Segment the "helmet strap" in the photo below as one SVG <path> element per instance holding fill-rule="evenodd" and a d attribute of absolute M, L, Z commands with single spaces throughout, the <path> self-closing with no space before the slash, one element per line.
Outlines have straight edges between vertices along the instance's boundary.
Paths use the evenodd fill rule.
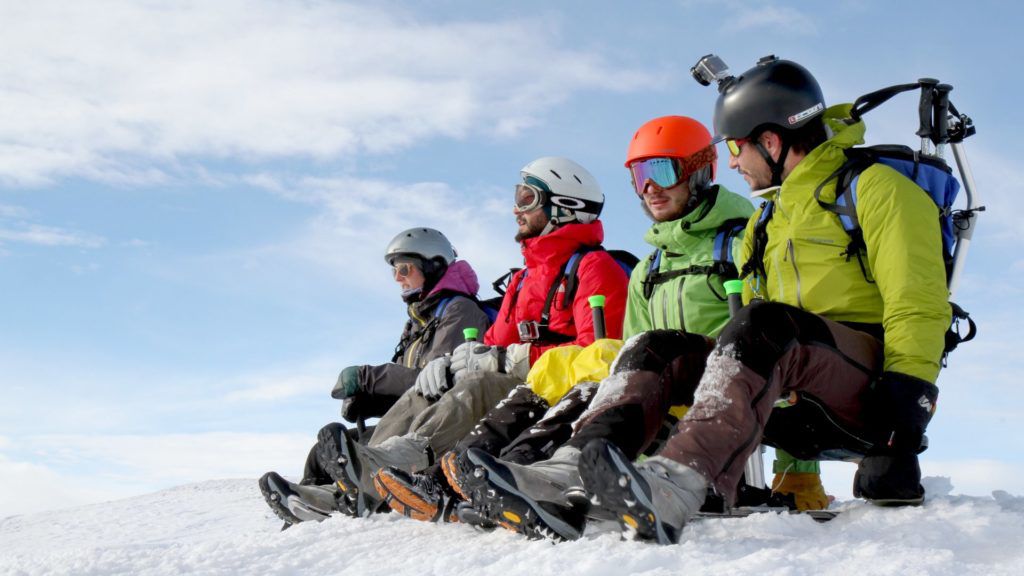
<path fill-rule="evenodd" d="M 683 212 L 687 214 L 703 202 L 711 186 L 711 165 L 706 165 L 695 171 L 688 179 L 687 184 L 690 194 Z"/>
<path fill-rule="evenodd" d="M 780 138 L 782 145 L 778 161 L 773 160 L 769 153 L 759 141 L 755 141 L 755 147 L 768 165 L 771 171 L 771 181 L 770 186 L 774 187 L 781 186 L 782 182 L 782 173 L 784 169 L 784 165 L 790 148 L 789 142 L 782 138 Z"/>

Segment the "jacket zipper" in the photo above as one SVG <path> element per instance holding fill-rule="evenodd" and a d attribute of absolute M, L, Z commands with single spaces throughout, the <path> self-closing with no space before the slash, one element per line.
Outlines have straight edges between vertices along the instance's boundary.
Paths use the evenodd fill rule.
<path fill-rule="evenodd" d="M 683 293 L 686 278 L 685 276 L 681 277 L 678 285 L 677 298 L 679 309 L 679 317 L 680 325 L 679 330 L 686 331 L 685 312 Z"/>
<path fill-rule="evenodd" d="M 419 325 L 420 330 L 415 339 L 411 342 L 406 351 L 403 364 L 409 368 L 416 368 L 418 363 L 417 361 L 418 349 L 422 343 L 423 331 L 425 323 L 419 316 L 414 309 L 410 305 L 410 315 L 412 319 L 416 321 Z"/>
<path fill-rule="evenodd" d="M 669 304 L 669 294 L 668 290 L 662 290 L 662 320 L 664 328 L 667 329 L 669 328 L 668 312 Z"/>
<path fill-rule="evenodd" d="M 796 294 L 797 306 L 801 309 L 805 308 L 802 303 L 801 288 L 801 280 L 795 256 L 795 248 L 792 239 L 787 239 L 787 246 L 788 258 L 791 262 L 795 277 L 796 283 Z"/>
<path fill-rule="evenodd" d="M 863 446 L 862 452 L 866 452 L 871 448 L 872 444 L 866 440 L 852 433 L 833 419 L 831 415 L 817 400 L 810 396 L 798 393 L 798 401 L 805 401 L 816 407 L 834 428 L 838 430 L 856 442 Z"/>

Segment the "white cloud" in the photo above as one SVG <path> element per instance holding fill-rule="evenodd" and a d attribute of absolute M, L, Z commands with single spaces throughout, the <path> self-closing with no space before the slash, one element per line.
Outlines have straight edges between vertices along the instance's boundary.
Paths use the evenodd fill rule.
<path fill-rule="evenodd" d="M 316 368 L 309 366 L 304 368 L 290 367 L 287 372 L 281 372 L 244 376 L 237 379 L 237 383 L 230 387 L 234 389 L 225 395 L 225 400 L 232 402 L 256 402 L 275 401 L 310 394 L 324 396 L 324 391 L 330 387 L 331 377 L 339 370 L 338 359 L 328 361 L 319 361 Z"/>
<path fill-rule="evenodd" d="M 17 226 L 15 229 L 7 228 L 0 228 L 0 243 L 5 242 L 49 246 L 71 246 L 89 248 L 95 248 L 103 246 L 106 242 L 103 238 L 90 234 L 72 232 L 59 228 L 30 223 Z"/>
<path fill-rule="evenodd" d="M 490 281 L 521 262 L 519 247 L 513 240 L 515 229 L 510 207 L 499 199 L 507 195 L 496 189 L 478 188 L 472 191 L 460 191 L 440 182 L 419 182 L 407 183 L 346 177 L 332 178 L 306 178 L 290 181 L 262 174 L 248 179 L 252 183 L 288 199 L 317 206 L 320 210 L 305 226 L 299 236 L 283 244 L 260 248 L 261 253 L 271 253 L 288 260 L 305 260 L 349 283 L 378 289 L 387 282 L 382 257 L 387 242 L 399 231 L 414 226 L 430 226 L 441 230 L 454 244 L 461 258 L 470 262 L 477 272 L 485 294 L 489 293 Z M 381 275 L 365 273 L 380 269 Z M 365 271 L 354 275 L 354 270 Z"/>
<path fill-rule="evenodd" d="M 816 24 L 808 13 L 794 8 L 770 5 L 756 7 L 744 6 L 734 12 L 733 16 L 726 22 L 725 29 L 736 32 L 748 32 L 752 30 L 768 28 L 776 33 L 795 34 L 816 36 L 818 32 Z M 813 5 L 808 5 L 812 10 Z"/>
<path fill-rule="evenodd" d="M 472 134 L 512 137 L 536 122 L 539 114 L 579 90 L 620 90 L 643 85 L 639 74 L 616 70 L 599 56 L 559 47 L 560 32 L 549 24 L 539 34 L 534 21 L 432 23 L 415 15 L 336 2 L 293 3 L 274 0 L 169 3 L 108 0 L 83 4 L 44 0 L 31 3 L 7 3 L 0 7 L 0 20 L 19 23 L 0 38 L 0 126 L 7 142 L 0 151 L 0 179 L 23 184 L 39 184 L 67 174 L 117 182 L 158 182 L 208 156 L 249 160 L 272 157 L 350 158 L 353 154 L 390 152 L 436 136 L 459 138 Z"/>

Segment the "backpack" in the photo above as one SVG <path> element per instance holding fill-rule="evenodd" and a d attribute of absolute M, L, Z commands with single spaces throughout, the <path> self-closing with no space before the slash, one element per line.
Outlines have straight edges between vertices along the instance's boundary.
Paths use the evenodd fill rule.
<path fill-rule="evenodd" d="M 574 300 L 579 281 L 578 270 L 582 258 L 588 253 L 596 251 L 605 251 L 613 258 L 628 278 L 640 259 L 627 250 L 607 250 L 601 245 L 596 246 L 582 246 L 565 262 L 549 288 L 540 320 L 537 324 L 538 340 L 547 343 L 561 344 L 573 341 L 574 337 L 551 331 L 548 325 L 550 318 L 550 310 L 560 286 L 564 283 L 565 291 L 562 304 L 560 309 L 567 309 Z M 500 296 L 489 300 L 489 302 L 496 302 L 500 308 L 500 303 L 508 288 L 508 283 L 513 275 L 521 270 L 521 268 L 514 268 L 493 282 L 492 286 Z M 513 299 L 508 311 L 511 315 L 520 288 L 529 272 L 528 268 L 514 288 Z"/>
<path fill-rule="evenodd" d="M 448 305 L 455 296 L 445 296 L 438 303 L 431 318 L 423 327 L 416 337 L 412 339 L 411 334 L 404 333 L 393 354 L 392 362 L 398 362 L 407 349 L 416 339 L 424 343 L 430 342 L 437 327 L 443 317 Z M 471 300 L 486 314 L 489 323 L 493 323 L 497 318 L 498 310 L 490 300 L 480 300 L 474 295 L 458 294 Z"/>
<path fill-rule="evenodd" d="M 713 262 L 709 265 L 692 265 L 684 269 L 663 272 L 659 271 L 662 254 L 662 249 L 655 250 L 648 258 L 647 273 L 642 283 L 644 299 L 650 299 L 656 286 L 676 277 L 687 275 L 704 275 L 709 289 L 719 300 L 726 301 L 728 296 L 719 294 L 711 283 L 712 274 L 719 276 L 724 280 L 734 279 L 738 277 L 738 272 L 734 262 L 731 248 L 733 240 L 745 229 L 748 219 L 744 218 L 735 218 L 724 221 L 718 228 L 715 235 L 713 245 Z"/>
<path fill-rule="evenodd" d="M 963 259 L 961 240 L 969 240 L 977 212 L 984 211 L 984 207 L 975 205 L 969 171 L 964 169 L 966 162 L 959 147 L 963 139 L 975 133 L 972 121 L 965 115 L 960 115 L 948 100 L 949 86 L 930 79 L 923 79 L 916 83 L 888 87 L 857 98 L 851 112 L 851 122 L 859 121 L 860 117 L 898 93 L 918 89 L 922 91 L 920 111 L 921 126 L 917 133 L 923 140 L 930 139 L 937 147 L 947 143 L 952 144 L 961 173 L 968 184 L 968 208 L 956 211 L 953 206 L 960 190 L 960 184 L 943 158 L 901 145 L 881 145 L 851 148 L 844 151 L 847 160 L 815 189 L 814 196 L 820 206 L 836 215 L 851 240 L 842 254 L 849 259 L 856 257 L 866 281 L 872 283 L 863 261 L 866 248 L 856 212 L 857 188 L 860 174 L 873 164 L 880 163 L 893 168 L 912 181 L 927 194 L 939 210 L 939 225 L 942 236 L 942 248 L 948 286 L 951 290 L 955 287 L 958 261 Z M 752 273 L 766 278 L 763 261 L 767 237 L 767 224 L 773 215 L 774 202 L 770 200 L 764 203 L 754 230 L 754 250 L 750 260 L 743 265 L 740 278 Z M 975 323 L 960 306 L 951 302 L 951 328 L 946 332 L 943 366 L 947 355 L 961 343 L 973 339 L 977 331 Z M 821 201 L 821 193 L 834 180 L 836 202 Z M 963 320 L 968 323 L 968 335 L 960 335 L 958 323 Z M 950 125 L 950 113 L 955 123 Z"/>

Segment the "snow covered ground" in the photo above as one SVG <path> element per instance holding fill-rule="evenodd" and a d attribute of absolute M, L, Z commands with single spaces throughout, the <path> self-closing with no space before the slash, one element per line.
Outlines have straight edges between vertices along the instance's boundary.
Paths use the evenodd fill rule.
<path fill-rule="evenodd" d="M 551 574 L 623 575 L 630 574 L 784 574 L 789 575 L 858 574 L 981 574 L 1024 575 L 1024 498 L 999 492 L 988 498 L 948 495 L 949 481 L 929 478 L 930 499 L 924 507 L 912 509 L 878 509 L 857 501 L 838 504 L 846 512 L 834 521 L 821 525 L 804 516 L 759 515 L 744 519 L 691 522 L 680 545 L 664 547 L 620 540 L 618 533 L 589 534 L 581 541 L 559 544 L 529 541 L 507 531 L 483 533 L 461 525 L 429 525 L 390 514 L 363 520 L 337 517 L 320 524 L 301 524 L 279 533 L 280 522 L 265 506 L 254 479 L 212 481 L 182 486 L 135 498 L 44 513 L 0 519 L 0 574 L 334 574 L 406 576 L 484 574 L 541 576 Z"/>

